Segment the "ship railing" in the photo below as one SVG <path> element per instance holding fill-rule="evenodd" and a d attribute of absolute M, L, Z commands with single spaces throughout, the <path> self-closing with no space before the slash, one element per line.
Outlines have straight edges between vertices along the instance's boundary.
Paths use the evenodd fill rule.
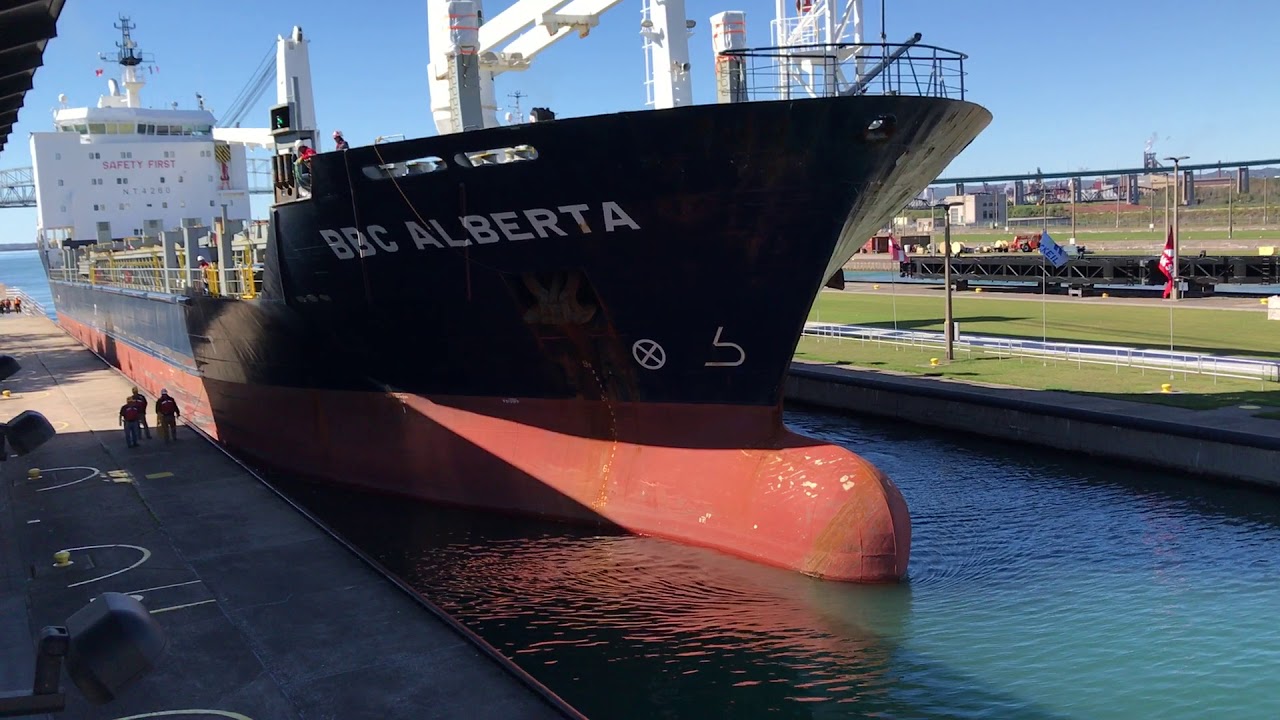
<path fill-rule="evenodd" d="M 4 290 L 4 297 L 12 301 L 16 299 L 21 301 L 21 312 L 28 314 L 49 315 L 47 309 L 38 301 L 25 291 L 19 288 L 14 288 L 6 287 Z"/>
<path fill-rule="evenodd" d="M 717 73 L 720 86 L 736 101 L 794 100 L 807 98 L 866 95 L 903 95 L 964 100 L 965 94 L 965 54 L 940 47 L 920 44 L 918 33 L 905 43 L 822 43 L 724 51 L 717 56 Z"/>
<path fill-rule="evenodd" d="M 72 268 L 49 268 L 49 276 L 52 280 L 150 292 L 176 294 L 190 294 L 247 299 L 252 299 L 261 294 L 261 266 L 238 264 L 223 276 L 215 265 L 203 268 L 164 268 L 95 266 L 91 269 L 85 264 Z"/>

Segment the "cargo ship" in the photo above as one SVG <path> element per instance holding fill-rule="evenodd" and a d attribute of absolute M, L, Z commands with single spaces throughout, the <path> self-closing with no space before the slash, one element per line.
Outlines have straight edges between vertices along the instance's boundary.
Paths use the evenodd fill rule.
<path fill-rule="evenodd" d="M 616 0 L 598 0 L 587 13 L 556 14 L 556 2 L 520 3 L 484 22 L 478 2 L 432 0 L 430 81 L 437 136 L 332 148 L 316 126 L 306 41 L 299 28 L 277 41 L 277 98 L 267 129 L 209 128 L 203 118 L 143 119 L 137 101 L 139 57 L 126 31 L 120 55 L 127 94 L 96 109 L 57 112 L 57 132 L 33 134 L 41 242 L 60 324 L 152 394 L 163 388 L 180 400 L 185 419 L 251 463 L 301 477 L 447 504 L 611 526 L 710 548 L 829 580 L 898 581 L 909 566 L 910 518 L 902 493 L 877 468 L 847 449 L 791 432 L 782 421 L 782 384 L 814 297 L 858 247 L 932 180 L 991 121 L 987 110 L 963 99 L 963 55 L 910 40 L 899 45 L 840 42 L 851 30 L 860 42 L 860 5 L 799 4 L 774 23 L 776 48 L 746 49 L 744 13 L 724 12 L 711 19 L 718 98 L 708 105 L 692 103 L 688 38 L 694 26 L 678 0 L 644 6 L 640 31 L 650 71 L 650 109 L 563 119 L 544 107 L 504 125 L 497 117 L 493 76 L 524 67 L 548 44 L 576 30 L 583 35 Z M 238 194 L 246 188 L 244 144 L 270 145 L 274 200 L 266 223 L 251 223 Z M 110 207 L 125 184 L 159 190 L 122 225 L 99 218 L 98 185 Z M 198 185 L 181 210 L 158 199 Z M 69 153 L 90 154 L 93 173 L 67 163 Z M 510 40 L 530 22 L 536 32 Z"/>

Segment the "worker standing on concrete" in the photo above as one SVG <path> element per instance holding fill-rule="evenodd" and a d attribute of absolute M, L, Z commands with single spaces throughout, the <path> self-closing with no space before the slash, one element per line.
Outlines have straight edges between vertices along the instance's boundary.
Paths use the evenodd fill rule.
<path fill-rule="evenodd" d="M 119 418 L 119 422 L 124 428 L 127 447 L 132 448 L 138 446 L 139 434 L 139 420 L 141 412 L 137 404 L 132 401 L 132 397 L 127 397 L 125 405 L 120 409 Z"/>
<path fill-rule="evenodd" d="M 142 430 L 146 439 L 151 439 L 151 433 L 146 418 L 146 412 L 148 403 L 148 399 L 140 393 L 136 386 L 132 388 L 132 394 L 130 397 L 130 401 L 138 406 L 140 411 L 139 422 Z"/>
<path fill-rule="evenodd" d="M 161 436 L 166 444 L 177 440 L 176 429 L 176 419 L 180 414 L 180 410 L 175 400 L 167 393 L 167 389 L 162 389 L 156 404 L 157 422 Z"/>

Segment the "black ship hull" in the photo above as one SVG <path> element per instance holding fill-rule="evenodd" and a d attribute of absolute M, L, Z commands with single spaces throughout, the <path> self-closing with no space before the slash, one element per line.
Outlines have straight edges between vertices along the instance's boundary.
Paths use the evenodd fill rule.
<path fill-rule="evenodd" d="M 889 479 L 849 451 L 792 434 L 781 423 L 781 386 L 810 305 L 823 282 L 876 230 L 945 167 L 991 119 L 985 110 L 969 103 L 916 97 L 860 97 L 693 107 L 540 123 L 353 149 L 312 158 L 311 196 L 275 205 L 262 299 L 246 301 L 201 297 L 161 298 L 55 282 L 56 305 L 64 325 L 151 390 L 180 388 L 195 421 L 232 449 L 271 466 L 327 480 L 437 501 L 616 524 L 641 532 L 708 546 L 820 576 L 848 580 L 892 580 L 906 572 L 910 532 L 905 503 Z M 404 162 L 429 158 L 433 172 L 400 173 Z M 486 165 L 482 151 L 523 159 Z"/>

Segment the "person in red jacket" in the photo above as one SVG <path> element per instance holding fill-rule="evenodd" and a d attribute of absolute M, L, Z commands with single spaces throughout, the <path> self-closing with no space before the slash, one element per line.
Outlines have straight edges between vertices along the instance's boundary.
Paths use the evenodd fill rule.
<path fill-rule="evenodd" d="M 150 429 L 146 418 L 146 414 L 148 403 L 148 399 L 140 393 L 136 386 L 131 389 L 130 402 L 137 405 L 140 411 L 139 423 L 142 432 L 146 439 L 151 439 Z"/>
<path fill-rule="evenodd" d="M 176 419 L 181 414 L 177 402 L 168 394 L 167 389 L 162 389 L 156 403 L 157 423 L 161 436 L 166 444 L 172 440 L 177 441 L 176 428 Z"/>
<path fill-rule="evenodd" d="M 121 408 L 119 414 L 119 424 L 124 428 L 126 443 L 129 448 L 137 447 L 140 433 L 139 422 L 142 412 L 131 396 L 126 398 L 126 403 Z"/>

